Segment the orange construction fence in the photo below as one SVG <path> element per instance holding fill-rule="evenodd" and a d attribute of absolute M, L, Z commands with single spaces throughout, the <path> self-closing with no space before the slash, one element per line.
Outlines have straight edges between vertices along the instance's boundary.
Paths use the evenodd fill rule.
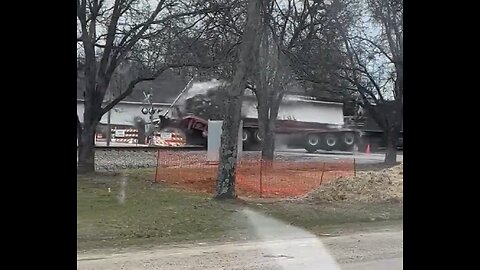
<path fill-rule="evenodd" d="M 242 197 L 262 197 L 266 198 L 279 197 L 295 197 L 302 196 L 324 184 L 340 177 L 354 176 L 355 166 L 354 159 L 345 159 L 332 162 L 315 161 L 289 160 L 264 161 L 257 155 L 245 155 L 237 162 L 236 173 L 236 193 Z M 215 190 L 218 171 L 218 164 L 209 164 L 206 159 L 206 151 L 171 150 L 161 149 L 157 153 L 157 165 L 155 177 L 155 181 L 188 190 L 213 194 Z"/>

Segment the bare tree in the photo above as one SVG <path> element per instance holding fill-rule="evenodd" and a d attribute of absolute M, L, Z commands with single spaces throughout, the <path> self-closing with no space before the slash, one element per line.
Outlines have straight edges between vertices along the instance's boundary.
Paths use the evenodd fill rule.
<path fill-rule="evenodd" d="M 262 149 L 262 159 L 268 161 L 274 160 L 275 136 L 275 127 L 278 114 L 279 108 L 287 87 L 288 65 L 282 52 L 276 43 L 269 34 L 270 31 L 265 26 L 260 36 L 260 45 L 254 80 L 255 84 L 254 91 L 258 104 L 257 108 L 258 112 L 259 134 L 260 133 Z"/>
<path fill-rule="evenodd" d="M 300 49 L 302 43 L 310 43 L 322 22 L 322 11 L 326 8 L 322 1 L 313 2 L 302 0 L 292 0 L 284 1 L 270 0 L 263 2 L 263 28 L 260 34 L 259 45 L 260 46 L 254 81 L 255 86 L 253 90 L 256 96 L 258 104 L 258 116 L 260 136 L 262 140 L 262 158 L 266 160 L 273 160 L 274 156 L 275 136 L 275 129 L 279 108 L 284 95 L 291 87 L 296 87 L 295 78 L 291 65 L 296 64 L 296 57 L 303 55 Z"/>
<path fill-rule="evenodd" d="M 360 13 L 359 17 L 368 18 L 360 21 L 367 25 L 356 25 L 352 28 L 347 28 L 337 17 L 335 18 L 338 31 L 344 42 L 344 51 L 348 60 L 340 76 L 349 82 L 361 98 L 363 106 L 379 126 L 383 129 L 387 145 L 385 163 L 391 164 L 396 162 L 397 144 L 403 121 L 403 0 L 367 0 L 365 4 L 368 12 L 364 14 Z M 340 8 L 344 7 L 340 1 L 334 1 L 337 15 Z M 384 109 L 389 105 L 388 111 Z"/>
<path fill-rule="evenodd" d="M 344 80 L 336 75 L 342 68 L 346 58 L 338 48 L 342 47 L 343 42 L 339 35 L 331 15 L 331 1 L 317 1 L 311 5 L 307 2 L 291 12 L 283 12 L 284 16 L 290 15 L 292 23 L 295 22 L 292 33 L 292 36 L 297 38 L 288 43 L 288 50 L 284 50 L 290 61 L 291 67 L 295 74 L 297 82 L 301 83 L 307 94 L 323 100 L 328 100 L 337 101 L 347 95 L 351 94 L 347 88 L 348 84 Z M 348 25 L 354 19 L 344 15 L 343 23 Z"/>
<path fill-rule="evenodd" d="M 238 136 L 241 113 L 241 106 L 242 98 L 248 78 L 252 73 L 252 69 L 255 65 L 255 58 L 258 48 L 256 40 L 258 32 L 261 27 L 260 11 L 262 0 L 248 0 L 247 17 L 244 30 L 242 36 L 242 41 L 239 56 L 231 86 L 228 91 L 228 95 L 225 108 L 225 115 L 222 130 L 220 156 L 220 160 L 217 183 L 216 194 L 216 199 L 236 198 L 235 185 L 237 158 Z"/>
<path fill-rule="evenodd" d="M 184 20 L 178 25 L 195 24 L 195 18 L 203 14 L 213 13 L 221 9 L 221 5 L 215 4 L 211 5 L 206 1 L 195 1 L 181 2 L 170 0 L 160 0 L 156 2 L 145 0 L 77 0 L 77 25 L 78 31 L 77 46 L 80 58 L 84 60 L 82 64 L 85 77 L 84 112 L 83 125 L 79 124 L 79 118 L 77 114 L 78 133 L 79 137 L 78 168 L 79 172 L 94 172 L 94 136 L 97 125 L 103 115 L 131 93 L 137 84 L 142 81 L 153 80 L 166 70 L 170 68 L 190 66 L 211 66 L 212 63 L 179 61 L 171 62 L 160 52 L 149 57 L 156 59 L 152 64 L 144 61 L 138 63 L 143 71 L 135 79 L 131 80 L 123 92 L 104 106 L 104 98 L 112 77 L 121 62 L 137 60 L 133 51 L 147 47 L 150 39 L 164 33 L 172 24 L 176 20 Z"/>
<path fill-rule="evenodd" d="M 273 0 L 268 2 L 264 17 L 271 29 L 271 37 L 278 49 L 289 59 L 288 63 L 283 62 L 280 66 L 289 66 L 295 72 L 297 79 L 310 88 L 308 93 L 319 97 L 346 100 L 359 95 L 365 108 L 385 132 L 387 147 L 385 162 L 390 163 L 396 160 L 396 146 L 402 123 L 403 107 L 403 2 L 394 0 L 336 1 L 300 1 L 291 0 L 282 2 Z M 275 119 L 263 116 L 268 112 L 274 116 L 275 103 L 269 97 L 269 91 L 283 91 L 277 86 L 271 90 L 265 89 L 269 84 L 265 76 L 272 68 L 265 69 L 266 65 L 259 69 L 259 74 L 256 86 L 258 92 L 260 129 L 268 133 L 268 123 Z M 393 104 L 386 113 L 385 107 Z M 267 143 L 262 149 L 270 148 Z M 271 72 L 270 76 L 279 74 Z M 266 46 L 262 42 L 261 49 Z"/>

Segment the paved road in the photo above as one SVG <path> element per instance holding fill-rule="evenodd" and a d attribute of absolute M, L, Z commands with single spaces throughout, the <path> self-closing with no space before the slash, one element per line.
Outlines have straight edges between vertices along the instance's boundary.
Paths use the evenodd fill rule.
<path fill-rule="evenodd" d="M 128 269 L 136 270 L 144 269 L 151 270 L 155 269 L 172 270 L 200 269 L 271 270 L 292 270 L 296 269 L 315 270 L 319 269 L 332 270 L 378 270 L 382 269 L 397 270 L 403 269 L 403 256 L 401 240 L 402 232 L 397 231 L 388 233 L 368 233 L 361 236 L 357 235 L 351 235 L 326 238 L 306 238 L 272 241 L 260 241 L 244 243 L 235 243 L 209 246 L 205 245 L 188 246 L 112 255 L 97 255 L 81 256 L 77 258 L 77 270 Z M 359 237 L 364 243 L 358 244 Z M 351 245 L 357 241 L 356 245 Z"/>
<path fill-rule="evenodd" d="M 391 259 L 377 260 L 365 262 L 348 264 L 342 265 L 342 270 L 398 270 L 403 269 L 403 258 L 393 258 Z"/>
<path fill-rule="evenodd" d="M 382 163 L 386 155 L 382 153 L 372 153 L 368 154 L 364 153 L 340 152 L 332 151 L 333 152 L 322 151 L 318 151 L 315 153 L 308 153 L 303 149 L 290 149 L 286 150 L 280 150 L 275 152 L 280 156 L 292 157 L 322 161 L 328 161 L 346 159 L 353 159 L 360 164 L 367 164 Z M 403 162 L 403 151 L 397 154 L 397 162 Z"/>
<path fill-rule="evenodd" d="M 210 245 L 202 243 L 172 247 L 161 247 L 155 250 L 137 251 L 111 255 L 99 254 L 77 255 L 77 270 L 104 269 L 145 269 L 149 270 L 158 269 L 170 270 L 177 269 L 183 270 L 192 269 L 277 270 L 303 269 L 308 270 L 331 270 L 368 269 L 372 270 L 381 269 L 388 269 L 392 270 L 403 269 L 402 263 L 403 253 L 403 229 L 397 228 L 372 232 L 323 237 L 318 237 L 300 228 L 292 226 L 250 210 L 246 209 L 241 213 L 247 216 L 252 232 L 256 237 L 256 241 L 230 243 Z"/>
<path fill-rule="evenodd" d="M 253 243 L 218 245 L 214 246 L 202 246 L 166 249 L 147 252 L 138 252 L 105 256 L 77 257 L 77 270 L 110 269 L 127 269 L 136 270 L 145 269 L 149 270 L 158 269 L 169 270 L 200 269 L 205 270 L 209 269 L 262 270 L 292 270 L 297 269 L 316 270 L 320 269 L 331 270 L 399 270 L 403 269 L 403 258 L 399 255 L 385 259 L 369 259 L 358 262 L 337 262 L 331 254 L 324 250 L 322 244 L 319 240 L 306 238 L 286 241 L 257 242 Z M 335 242 L 341 243 L 345 239 L 338 237 L 324 242 L 331 244 Z M 371 236 L 366 233 L 365 237 Z"/>

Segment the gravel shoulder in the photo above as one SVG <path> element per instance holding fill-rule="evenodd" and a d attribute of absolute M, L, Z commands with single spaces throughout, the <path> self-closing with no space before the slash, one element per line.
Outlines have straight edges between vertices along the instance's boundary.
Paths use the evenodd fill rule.
<path fill-rule="evenodd" d="M 148 168 L 155 167 L 156 163 L 156 151 L 148 150 L 141 151 L 135 150 L 129 151 L 125 150 L 111 151 L 96 149 L 95 157 L 96 169 L 98 171 L 118 171 L 123 169 L 142 168 Z M 362 171 L 368 171 L 384 169 L 389 167 L 382 164 L 383 156 L 378 154 L 354 156 L 350 155 L 318 154 L 309 154 L 302 151 L 300 152 L 275 152 L 276 160 L 291 161 L 297 160 L 308 161 L 327 161 L 334 162 L 342 159 L 346 159 L 350 160 L 356 157 L 357 159 L 357 170 Z M 255 157 L 259 155 L 259 152 L 245 152 L 244 155 L 250 157 Z"/>
<path fill-rule="evenodd" d="M 95 165 L 97 171 L 117 171 L 125 169 L 144 168 L 151 168 L 156 166 L 156 151 L 127 151 L 123 150 L 119 151 L 108 151 L 96 150 L 95 157 Z"/>

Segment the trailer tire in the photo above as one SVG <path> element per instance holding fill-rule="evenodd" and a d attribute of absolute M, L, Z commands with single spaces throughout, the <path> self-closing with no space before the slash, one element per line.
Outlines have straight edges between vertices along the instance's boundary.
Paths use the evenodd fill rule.
<path fill-rule="evenodd" d="M 259 145 L 262 141 L 262 138 L 261 138 L 259 129 L 256 129 L 254 132 L 254 137 L 255 143 L 256 141 Z"/>
<path fill-rule="evenodd" d="M 354 144 L 355 146 L 355 134 L 354 134 L 350 132 L 344 134 L 343 133 L 341 142 L 342 146 L 342 150 L 349 151 L 353 150 Z"/>
<path fill-rule="evenodd" d="M 337 136 L 335 134 L 329 133 L 325 135 L 323 139 L 323 148 L 328 151 L 331 151 L 337 148 L 338 148 L 339 141 Z"/>
<path fill-rule="evenodd" d="M 319 135 L 317 134 L 308 134 L 305 139 L 305 148 L 308 153 L 313 153 L 319 148 L 321 139 Z"/>
<path fill-rule="evenodd" d="M 250 133 L 247 129 L 243 129 L 242 132 L 242 142 L 246 142 L 250 140 L 251 137 Z"/>
<path fill-rule="evenodd" d="M 252 133 L 251 131 L 247 129 L 243 129 L 242 132 L 242 137 L 243 149 L 246 150 L 250 150 L 250 149 L 252 145 Z"/>

